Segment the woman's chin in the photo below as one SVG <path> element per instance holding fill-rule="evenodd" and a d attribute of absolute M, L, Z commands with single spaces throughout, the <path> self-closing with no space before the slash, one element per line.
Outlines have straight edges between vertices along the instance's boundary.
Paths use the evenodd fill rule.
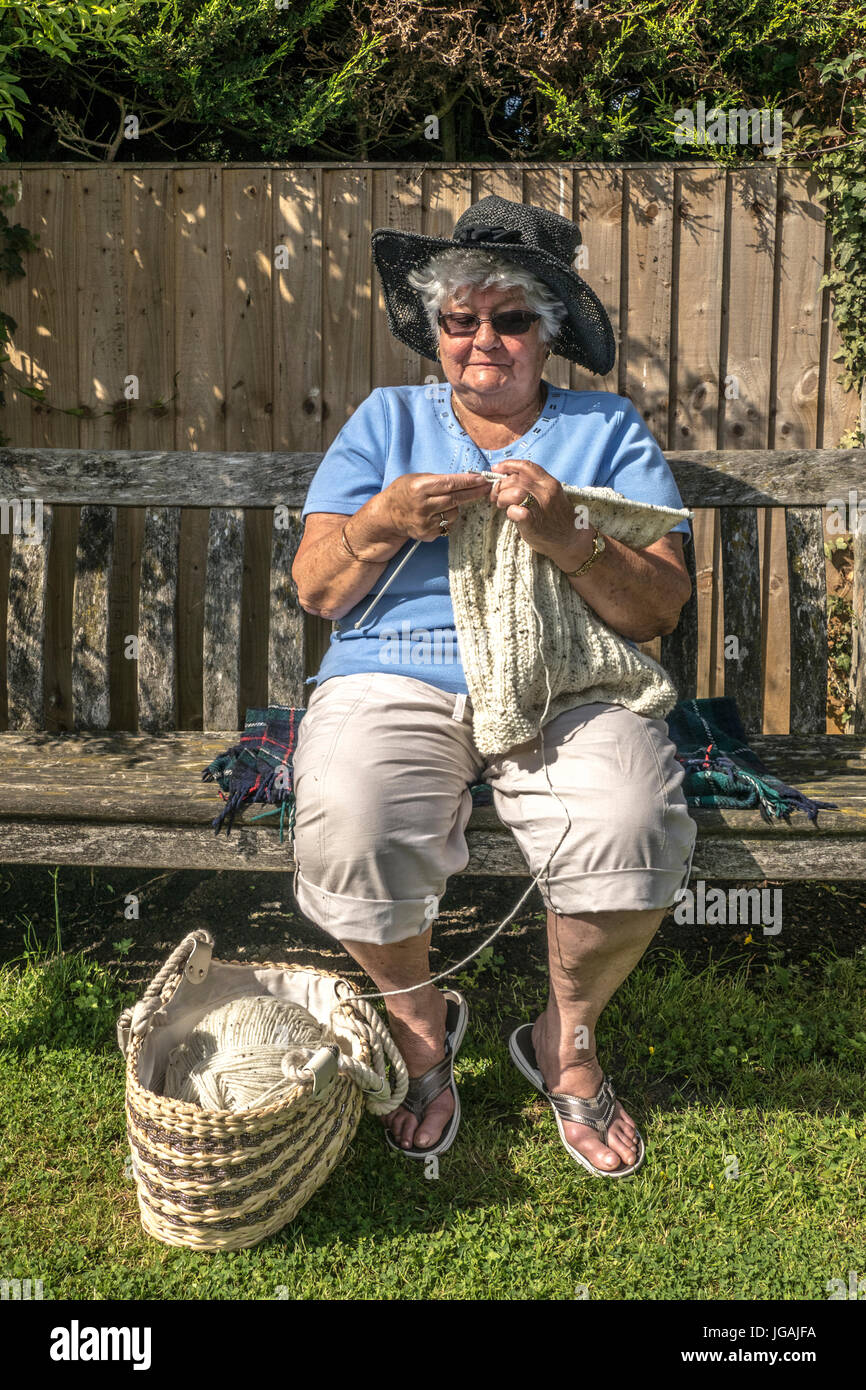
<path fill-rule="evenodd" d="M 464 369 L 460 384 L 467 389 L 475 390 L 480 393 L 499 389 L 509 383 L 511 379 L 508 368 L 485 366 Z"/>

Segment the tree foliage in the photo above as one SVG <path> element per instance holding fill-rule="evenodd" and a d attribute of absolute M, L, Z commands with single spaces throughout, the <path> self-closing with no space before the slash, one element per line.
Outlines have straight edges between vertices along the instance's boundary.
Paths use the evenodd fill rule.
<path fill-rule="evenodd" d="M 0 158 L 124 160 L 507 160 L 664 159 L 695 158 L 696 150 L 675 143 L 673 113 L 703 98 L 707 107 L 804 110 L 817 130 L 836 124 L 842 90 L 862 102 L 864 89 L 839 68 L 828 82 L 821 74 L 866 41 L 866 14 L 858 0 L 831 0 L 809 8 L 794 0 L 634 0 L 628 7 L 611 0 L 318 0 L 124 0 L 120 3 L 71 3 L 67 0 L 0 0 Z M 755 149 L 709 146 L 704 153 L 717 161 L 761 156 Z"/>

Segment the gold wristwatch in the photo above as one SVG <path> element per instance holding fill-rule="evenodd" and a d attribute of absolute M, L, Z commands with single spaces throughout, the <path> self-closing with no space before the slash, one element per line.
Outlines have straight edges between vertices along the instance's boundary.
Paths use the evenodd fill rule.
<path fill-rule="evenodd" d="M 606 548 L 603 536 L 597 530 L 593 542 L 593 552 L 583 564 L 583 565 L 573 571 L 568 572 L 564 572 L 567 577 L 578 577 L 586 573 L 593 564 Z"/>

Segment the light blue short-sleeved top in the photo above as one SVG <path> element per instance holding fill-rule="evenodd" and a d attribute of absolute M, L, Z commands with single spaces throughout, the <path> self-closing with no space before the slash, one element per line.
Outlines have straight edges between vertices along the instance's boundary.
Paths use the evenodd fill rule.
<path fill-rule="evenodd" d="M 450 384 L 377 387 L 354 411 L 328 449 L 310 485 L 302 513 L 352 514 L 403 473 L 444 473 L 481 471 L 513 457 L 534 461 L 562 483 L 610 487 L 632 499 L 677 508 L 684 506 L 661 448 L 629 399 L 609 392 L 568 390 L 545 382 L 548 394 L 540 415 L 519 441 L 499 450 L 481 450 L 461 426 L 452 409 Z M 359 630 L 353 626 L 414 543 L 409 539 L 388 563 L 369 592 L 337 624 L 318 672 L 307 681 L 321 683 L 333 676 L 378 670 L 417 678 L 454 693 L 468 693 L 455 632 L 448 577 L 448 540 L 440 537 L 420 545 Z M 691 526 L 685 519 L 672 528 L 690 538 Z"/>

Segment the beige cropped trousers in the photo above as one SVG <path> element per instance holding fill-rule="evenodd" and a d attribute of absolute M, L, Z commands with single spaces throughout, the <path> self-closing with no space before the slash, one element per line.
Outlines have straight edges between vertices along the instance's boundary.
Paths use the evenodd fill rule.
<path fill-rule="evenodd" d="M 471 782 L 488 782 L 498 818 L 512 831 L 532 877 L 544 869 L 538 885 L 545 906 L 559 914 L 578 916 L 603 910 L 656 909 L 673 905 L 678 889 L 688 886 L 697 831 L 681 788 L 685 776 L 663 720 L 645 718 L 611 702 L 580 705 L 552 719 L 542 730 L 549 782 L 542 761 L 540 736 L 501 755 L 483 756 L 473 743 L 471 700 L 411 677 L 377 671 L 332 677 L 314 688 L 299 728 L 294 760 L 296 806 L 294 891 L 301 912 L 333 937 L 386 945 L 426 931 L 435 917 L 449 877 L 465 868 L 470 857 L 464 833 L 472 811 Z"/>

